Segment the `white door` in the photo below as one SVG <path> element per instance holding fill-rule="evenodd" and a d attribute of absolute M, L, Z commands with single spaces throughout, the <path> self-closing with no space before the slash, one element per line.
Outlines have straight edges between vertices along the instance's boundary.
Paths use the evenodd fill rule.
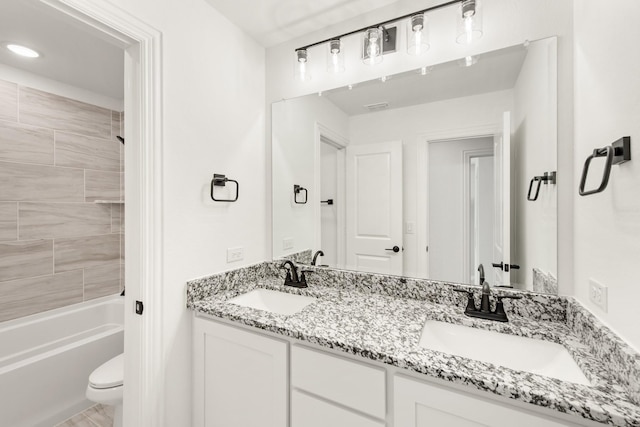
<path fill-rule="evenodd" d="M 495 286 L 509 286 L 511 282 L 510 277 L 510 237 L 511 225 L 510 221 L 511 209 L 511 182 L 510 178 L 511 162 L 510 137 L 511 133 L 510 120 L 510 112 L 504 112 L 502 132 L 494 136 L 494 183 L 495 187 L 494 196 L 495 205 L 494 214 L 494 236 L 493 265 L 503 265 L 499 267 L 485 266 L 485 268 L 495 268 Z"/>
<path fill-rule="evenodd" d="M 402 141 L 392 141 L 383 143 L 367 144 L 348 147 L 346 155 L 346 205 L 347 215 L 346 226 L 347 268 L 371 272 L 399 275 L 403 274 L 402 209 Z"/>

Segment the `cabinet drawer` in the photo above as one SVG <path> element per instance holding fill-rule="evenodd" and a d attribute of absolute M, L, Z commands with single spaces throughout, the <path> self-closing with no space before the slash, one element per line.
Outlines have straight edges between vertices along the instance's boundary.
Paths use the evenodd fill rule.
<path fill-rule="evenodd" d="M 384 419 L 386 415 L 386 393 L 385 370 L 360 363 L 297 346 L 291 346 L 291 386 L 298 388 L 378 418 Z"/>
<path fill-rule="evenodd" d="M 384 427 L 385 423 L 382 421 L 375 420 L 332 404 L 326 401 L 307 395 L 300 391 L 294 390 L 291 397 L 292 414 L 291 419 L 291 427 L 318 427 L 337 426 L 360 427 Z"/>

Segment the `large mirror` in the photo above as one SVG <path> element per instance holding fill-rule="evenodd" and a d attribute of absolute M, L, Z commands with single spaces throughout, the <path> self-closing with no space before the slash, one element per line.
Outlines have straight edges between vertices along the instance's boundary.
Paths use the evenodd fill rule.
<path fill-rule="evenodd" d="M 478 265 L 483 264 L 485 279 L 495 285 L 557 294 L 557 41 L 555 37 L 535 41 L 347 87 L 274 103 L 272 108 L 273 176 L 273 255 L 278 258 L 323 250 L 316 263 L 338 268 L 426 278 L 461 283 L 479 283 Z"/>

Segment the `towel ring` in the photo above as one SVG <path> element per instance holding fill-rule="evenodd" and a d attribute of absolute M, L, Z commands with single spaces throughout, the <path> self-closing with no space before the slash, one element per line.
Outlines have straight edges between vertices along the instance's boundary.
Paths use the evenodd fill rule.
<path fill-rule="evenodd" d="M 613 143 L 609 146 L 593 150 L 593 153 L 587 157 L 584 164 L 579 187 L 579 195 L 584 196 L 600 193 L 605 190 L 609 181 L 612 165 L 618 165 L 627 161 L 631 160 L 630 137 L 623 137 Z M 600 185 L 594 189 L 585 191 L 585 186 L 591 161 L 598 157 L 606 157 L 605 164 L 602 177 L 600 181 Z"/>

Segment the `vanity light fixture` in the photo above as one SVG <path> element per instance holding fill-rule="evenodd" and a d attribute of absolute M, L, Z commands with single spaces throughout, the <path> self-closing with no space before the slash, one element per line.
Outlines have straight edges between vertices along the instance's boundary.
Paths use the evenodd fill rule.
<path fill-rule="evenodd" d="M 461 44 L 469 44 L 482 36 L 482 18 L 480 4 L 480 0 L 451 0 L 434 6 L 336 36 L 295 49 L 295 75 L 298 80 L 305 81 L 311 78 L 309 71 L 309 49 L 322 44 L 328 44 L 327 51 L 327 71 L 331 73 L 338 73 L 345 70 L 345 62 L 343 44 L 344 37 L 362 33 L 362 44 L 361 57 L 364 63 L 370 65 L 375 65 L 382 62 L 384 54 L 396 51 L 395 46 L 398 26 L 389 26 L 391 24 L 406 20 L 407 24 L 407 53 L 413 55 L 421 55 L 429 49 L 428 19 L 427 14 L 428 12 L 454 5 L 458 5 L 456 12 L 458 24 L 456 35 L 456 41 Z"/>
<path fill-rule="evenodd" d="M 363 62 L 368 65 L 375 65 L 381 63 L 383 59 L 383 31 L 381 27 L 377 27 L 373 28 L 368 28 L 363 35 L 363 50 L 362 54 Z"/>
<path fill-rule="evenodd" d="M 7 43 L 6 48 L 15 54 L 23 57 L 30 58 L 37 58 L 41 56 L 38 52 L 32 49 L 22 45 L 11 43 Z"/>
<path fill-rule="evenodd" d="M 327 70 L 331 73 L 339 73 L 345 71 L 344 58 L 344 52 L 343 45 L 341 39 L 333 39 L 328 43 L 327 58 Z"/>
<path fill-rule="evenodd" d="M 430 47 L 428 38 L 427 19 L 426 15 L 423 13 L 419 13 L 412 16 L 411 17 L 407 26 L 407 53 L 411 55 L 420 55 L 426 52 Z"/>
<path fill-rule="evenodd" d="M 308 69 L 308 52 L 306 48 L 305 48 L 295 50 L 296 59 L 295 68 L 295 73 L 296 79 L 302 81 L 306 81 L 312 79 Z"/>
<path fill-rule="evenodd" d="M 480 12 L 480 6 L 478 0 L 463 0 L 458 8 L 457 21 L 457 34 L 456 41 L 460 44 L 469 44 L 481 37 L 483 33 L 482 28 L 482 15 Z"/>

